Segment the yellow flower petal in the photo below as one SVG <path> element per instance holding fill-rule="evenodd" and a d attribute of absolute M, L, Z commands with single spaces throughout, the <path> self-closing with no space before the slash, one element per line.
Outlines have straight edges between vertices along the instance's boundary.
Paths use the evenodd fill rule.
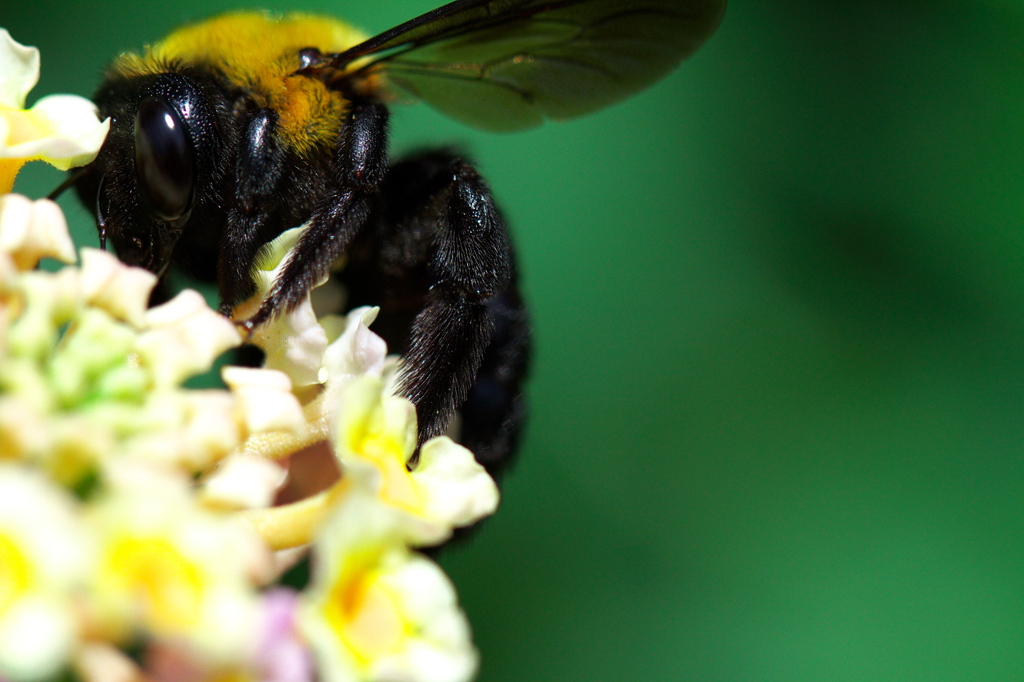
<path fill-rule="evenodd" d="M 0 158 L 0 195 L 6 194 L 12 191 L 15 179 L 19 171 L 26 162 L 22 159 L 6 159 Z M 6 129 L 4 120 L 0 116 L 0 139 L 4 138 Z"/>
<path fill-rule="evenodd" d="M 239 513 L 239 518 L 257 533 L 271 550 L 278 551 L 302 546 L 311 542 L 323 523 L 337 506 L 338 502 L 346 497 L 352 489 L 349 479 L 343 478 L 332 487 L 320 493 L 294 503 L 267 508 L 246 510 Z"/>

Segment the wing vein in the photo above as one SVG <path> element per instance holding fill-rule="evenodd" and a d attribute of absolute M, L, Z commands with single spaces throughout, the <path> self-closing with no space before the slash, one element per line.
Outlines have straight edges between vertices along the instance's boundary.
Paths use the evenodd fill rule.
<path fill-rule="evenodd" d="M 562 119 L 575 117 L 611 104 L 655 82 L 696 49 L 714 32 L 723 14 L 726 0 L 457 0 L 339 53 L 326 55 L 324 60 L 300 72 L 354 96 L 378 93 L 387 88 L 403 90 L 455 118 L 480 127 L 497 130 L 513 130 L 537 125 L 547 118 Z"/>

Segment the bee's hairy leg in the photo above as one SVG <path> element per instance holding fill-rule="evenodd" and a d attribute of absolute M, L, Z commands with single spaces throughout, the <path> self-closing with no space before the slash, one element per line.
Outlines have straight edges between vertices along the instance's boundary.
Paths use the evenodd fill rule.
<path fill-rule="evenodd" d="M 514 263 L 505 225 L 488 188 L 474 168 L 449 151 L 428 153 L 395 165 L 384 187 L 388 217 L 380 250 L 410 254 L 423 261 L 423 306 L 412 322 L 400 380 L 400 391 L 417 405 L 420 443 L 445 432 L 456 410 L 466 402 L 497 328 L 506 329 L 505 320 L 498 318 L 492 308 L 513 285 Z M 406 270 L 415 270 L 414 263 L 405 263 Z M 518 378 L 513 391 L 518 395 Z"/>
<path fill-rule="evenodd" d="M 479 462 L 497 479 L 516 454 L 527 416 L 526 401 L 521 389 L 529 368 L 531 345 L 529 318 L 525 304 L 514 281 L 508 288 L 487 300 L 486 304 L 494 324 L 490 341 L 475 379 L 460 410 L 461 422 L 460 442 L 471 450 Z"/>
<path fill-rule="evenodd" d="M 372 103 L 353 103 L 342 127 L 331 170 L 330 187 L 316 205 L 309 223 L 284 269 L 257 313 L 243 323 L 248 329 L 253 329 L 277 314 L 293 308 L 301 302 L 309 291 L 328 274 L 331 268 L 366 224 L 379 193 L 379 187 L 387 172 L 387 110 L 383 105 Z"/>
<path fill-rule="evenodd" d="M 271 219 L 283 198 L 279 193 L 280 182 L 285 171 L 286 155 L 276 136 L 278 116 L 274 110 L 263 108 L 250 113 L 241 135 L 235 169 L 235 195 L 228 217 L 219 252 L 218 279 L 223 311 L 230 314 L 231 306 L 253 293 L 254 289 L 251 273 L 252 265 L 262 245 L 274 237 Z"/>

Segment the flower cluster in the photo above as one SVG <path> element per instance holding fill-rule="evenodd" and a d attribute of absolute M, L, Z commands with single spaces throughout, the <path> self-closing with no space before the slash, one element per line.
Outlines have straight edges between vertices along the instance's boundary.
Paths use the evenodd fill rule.
<path fill-rule="evenodd" d="M 400 361 L 370 329 L 377 309 L 359 308 L 344 316 L 317 317 L 310 300 L 257 331 L 252 341 L 266 352 L 262 368 L 223 367 L 224 389 L 191 389 L 183 383 L 242 341 L 236 327 L 189 290 L 152 309 L 147 306 L 156 278 L 101 251 L 82 248 L 78 261 L 60 209 L 53 203 L 8 193 L 20 164 L 39 157 L 65 169 L 91 160 L 108 127 L 78 98 L 45 98 L 29 111 L 21 109 L 38 73 L 38 53 L 0 32 L 0 679 L 14 681 L 55 679 L 195 682 L 230 679 L 271 682 L 395 680 L 457 682 L 473 678 L 477 659 L 453 587 L 439 568 L 414 548 L 438 543 L 496 510 L 498 488 L 469 451 L 444 436 L 417 446 L 416 408 L 393 391 Z M 275 239 L 257 277 L 258 293 L 235 312 L 243 316 L 270 289 L 302 227 Z M 313 578 L 301 587 L 281 587 L 281 573 L 309 556 Z M 311 487 L 307 466 L 318 461 L 329 477 Z M 43 257 L 67 264 L 53 273 L 36 268 Z"/>

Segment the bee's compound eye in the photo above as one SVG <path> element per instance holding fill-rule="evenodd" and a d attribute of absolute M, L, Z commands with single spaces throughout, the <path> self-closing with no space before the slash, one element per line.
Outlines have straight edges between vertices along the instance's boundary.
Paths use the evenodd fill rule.
<path fill-rule="evenodd" d="M 195 174 L 193 154 L 187 131 L 177 111 L 165 100 L 155 97 L 147 97 L 140 103 L 135 122 L 135 157 L 136 169 L 143 197 L 151 214 L 157 219 L 170 222 L 179 219 L 188 212 L 192 200 Z"/>

